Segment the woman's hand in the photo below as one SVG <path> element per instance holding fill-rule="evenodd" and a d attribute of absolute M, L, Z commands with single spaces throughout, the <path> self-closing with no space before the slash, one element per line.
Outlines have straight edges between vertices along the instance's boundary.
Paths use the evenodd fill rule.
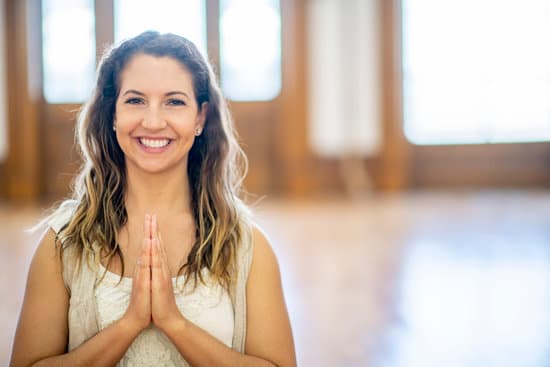
<path fill-rule="evenodd" d="M 152 234 L 151 245 L 151 311 L 153 323 L 160 329 L 164 331 L 177 320 L 182 320 L 183 316 L 180 312 L 176 304 L 171 277 L 168 264 L 166 252 L 163 245 L 159 229 L 156 214 L 151 217 L 151 230 Z"/>
<path fill-rule="evenodd" d="M 144 236 L 142 246 L 136 265 L 133 278 L 132 289 L 128 308 L 123 318 L 127 320 L 130 326 L 140 331 L 148 327 L 152 320 L 151 311 L 151 259 L 152 237 L 151 217 L 146 214 L 144 226 Z"/>

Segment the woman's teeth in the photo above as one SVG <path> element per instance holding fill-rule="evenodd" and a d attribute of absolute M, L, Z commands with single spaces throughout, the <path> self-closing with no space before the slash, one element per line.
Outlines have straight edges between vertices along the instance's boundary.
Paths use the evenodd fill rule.
<path fill-rule="evenodd" d="M 139 142 L 143 145 L 147 147 L 154 148 L 161 148 L 166 146 L 170 143 L 170 139 L 155 139 L 139 138 Z"/>

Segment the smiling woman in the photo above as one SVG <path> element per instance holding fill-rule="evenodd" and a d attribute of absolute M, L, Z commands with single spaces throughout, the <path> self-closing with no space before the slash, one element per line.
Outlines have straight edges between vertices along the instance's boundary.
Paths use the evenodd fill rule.
<path fill-rule="evenodd" d="M 194 93 L 192 75 L 180 63 L 169 57 L 158 57 L 144 54 L 135 56 L 129 63 L 121 75 L 120 95 L 116 103 L 115 124 L 117 140 L 126 157 L 128 180 L 132 179 L 134 169 L 154 172 L 175 170 L 184 175 L 186 170 L 188 154 L 196 136 L 203 128 L 207 106 L 207 101 L 198 106 Z"/>
<path fill-rule="evenodd" d="M 229 112 L 211 67 L 193 43 L 177 35 L 146 32 L 124 42 L 106 53 L 100 64 L 94 94 L 81 112 L 77 127 L 78 141 L 85 163 L 75 183 L 73 198 L 62 203 L 43 223 L 48 226 L 31 264 L 24 302 L 13 347 L 11 366 L 48 365 L 87 366 L 91 365 L 148 366 L 184 365 L 211 366 L 295 366 L 296 362 L 292 334 L 283 294 L 277 260 L 266 238 L 252 221 L 247 207 L 239 195 L 246 159 L 236 140 Z"/>

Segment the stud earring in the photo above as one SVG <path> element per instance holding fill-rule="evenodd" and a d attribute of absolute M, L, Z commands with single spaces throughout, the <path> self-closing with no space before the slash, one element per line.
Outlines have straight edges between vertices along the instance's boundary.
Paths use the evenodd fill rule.
<path fill-rule="evenodd" d="M 113 128 L 112 126 L 113 131 L 117 132 L 116 131 L 116 125 L 113 124 Z"/>
<path fill-rule="evenodd" d="M 196 127 L 195 132 L 195 136 L 200 136 L 201 132 L 201 131 L 200 127 Z"/>

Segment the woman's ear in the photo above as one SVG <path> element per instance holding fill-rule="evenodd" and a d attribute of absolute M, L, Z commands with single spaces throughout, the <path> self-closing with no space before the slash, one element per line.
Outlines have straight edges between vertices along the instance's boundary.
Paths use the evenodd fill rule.
<path fill-rule="evenodd" d="M 204 128 L 207 112 L 208 107 L 208 103 L 207 102 L 203 102 L 200 107 L 200 109 L 197 115 L 196 122 L 195 127 L 196 125 L 196 132 L 199 128 L 201 132 Z"/>

